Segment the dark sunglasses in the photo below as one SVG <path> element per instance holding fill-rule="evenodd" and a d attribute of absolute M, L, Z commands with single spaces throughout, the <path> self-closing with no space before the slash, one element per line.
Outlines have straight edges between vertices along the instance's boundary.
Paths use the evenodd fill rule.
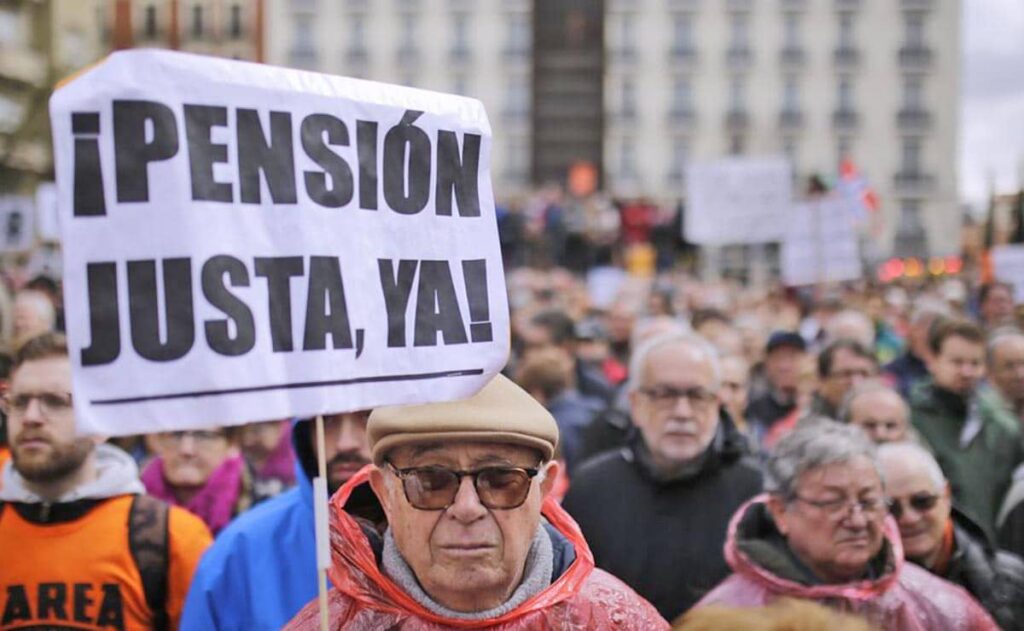
<path fill-rule="evenodd" d="M 924 513 L 934 508 L 939 499 L 939 495 L 922 493 L 911 496 L 907 501 L 907 504 L 918 513 Z M 889 508 L 890 512 L 895 519 L 900 519 L 904 513 L 904 508 L 900 500 L 894 499 L 889 501 Z"/>
<path fill-rule="evenodd" d="M 462 478 L 467 476 L 471 477 L 480 502 L 489 509 L 512 509 L 520 507 L 529 495 L 532 479 L 539 474 L 539 468 L 523 468 L 496 466 L 483 468 L 473 471 L 459 471 L 433 466 L 399 469 L 390 462 L 386 462 L 391 470 L 402 480 L 405 497 L 415 509 L 436 511 L 446 509 L 454 503 Z"/>

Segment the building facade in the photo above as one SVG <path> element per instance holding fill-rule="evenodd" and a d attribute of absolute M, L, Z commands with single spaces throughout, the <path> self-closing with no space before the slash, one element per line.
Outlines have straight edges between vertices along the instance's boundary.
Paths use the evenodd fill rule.
<path fill-rule="evenodd" d="M 603 3 L 604 57 L 604 106 L 601 116 L 603 184 L 614 196 L 650 197 L 668 204 L 685 196 L 686 163 L 734 154 L 754 155 L 785 154 L 802 183 L 812 173 L 832 177 L 843 158 L 852 160 L 882 202 L 870 239 L 874 256 L 948 254 L 957 252 L 960 220 L 956 172 L 960 81 L 960 1 L 929 0 L 607 0 Z M 532 164 L 535 145 L 551 136 L 550 127 L 537 131 L 533 109 L 561 106 L 542 94 L 533 95 L 533 44 L 538 26 L 531 0 L 275 0 L 267 3 L 266 59 L 274 63 L 470 95 L 485 103 L 494 130 L 493 179 L 498 196 L 510 199 L 550 174 Z"/>

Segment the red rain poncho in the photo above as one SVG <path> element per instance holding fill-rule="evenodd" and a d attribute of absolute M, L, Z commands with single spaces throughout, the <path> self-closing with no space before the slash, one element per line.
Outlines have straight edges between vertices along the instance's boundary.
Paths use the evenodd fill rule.
<path fill-rule="evenodd" d="M 735 572 L 705 596 L 696 606 L 717 605 L 744 607 L 765 606 L 782 597 L 811 600 L 838 610 L 864 617 L 872 624 L 888 631 L 998 631 L 998 627 L 980 605 L 964 590 L 911 563 L 904 563 L 902 545 L 896 523 L 887 516 L 883 532 L 892 558 L 888 560 L 886 573 L 880 579 L 841 584 L 822 584 L 809 586 L 779 577 L 760 565 L 738 547 L 738 538 L 757 538 L 749 513 L 765 503 L 767 496 L 762 494 L 741 507 L 732 518 L 724 550 L 727 562 Z"/>
<path fill-rule="evenodd" d="M 452 628 L 468 629 L 523 630 L 559 630 L 563 629 L 660 631 L 668 629 L 668 625 L 651 605 L 618 579 L 594 566 L 593 556 L 578 526 L 565 511 L 549 497 L 542 506 L 542 514 L 575 548 L 576 558 L 565 572 L 547 588 L 515 609 L 497 618 L 484 620 L 465 620 L 445 618 L 428 610 L 405 593 L 380 570 L 367 537 L 357 522 L 343 510 L 355 487 L 368 482 L 369 465 L 351 478 L 331 499 L 330 528 L 332 563 L 329 575 L 334 588 L 329 595 L 330 628 L 351 631 L 375 631 L 400 628 L 406 631 Z M 318 603 L 314 599 L 285 628 L 315 631 L 319 629 Z"/>

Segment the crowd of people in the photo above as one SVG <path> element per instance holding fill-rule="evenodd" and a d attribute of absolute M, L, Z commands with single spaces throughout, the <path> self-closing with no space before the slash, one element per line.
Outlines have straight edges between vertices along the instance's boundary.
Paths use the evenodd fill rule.
<path fill-rule="evenodd" d="M 642 204 L 609 232 L 608 205 L 596 204 L 551 217 L 550 202 L 537 227 L 528 209 L 503 217 L 507 285 L 512 319 L 512 352 L 504 371 L 468 400 L 332 414 L 324 417 L 330 520 L 329 618 L 332 629 L 424 628 L 681 629 L 1024 629 L 1024 336 L 1010 286 L 958 277 L 879 286 L 868 281 L 798 290 L 703 280 L 670 264 L 675 242 L 659 243 L 657 230 L 673 221 Z M 260 420 L 246 425 L 108 439 L 76 436 L 59 282 L 38 278 L 0 296 L 0 335 L 3 339 L 3 428 L 0 438 L 0 628 L 302 629 L 319 627 L 313 488 L 318 458 L 313 419 Z M 651 253 L 646 264 L 630 264 L 622 257 L 634 245 Z"/>

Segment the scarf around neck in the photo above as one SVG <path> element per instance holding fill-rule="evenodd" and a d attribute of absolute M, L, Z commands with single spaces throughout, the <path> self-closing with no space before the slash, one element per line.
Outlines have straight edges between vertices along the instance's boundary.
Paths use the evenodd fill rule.
<path fill-rule="evenodd" d="M 543 525 L 539 525 L 532 541 L 527 557 L 521 582 L 506 602 L 494 608 L 479 612 L 461 612 L 450 609 L 439 603 L 426 593 L 420 585 L 412 569 L 401 555 L 394 540 L 390 527 L 385 532 L 381 565 L 385 574 L 401 587 L 403 591 L 431 612 L 449 618 L 467 620 L 480 620 L 498 617 L 514 609 L 552 584 L 553 562 L 553 544 Z"/>
<path fill-rule="evenodd" d="M 243 461 L 240 455 L 229 457 L 213 471 L 202 489 L 187 502 L 183 504 L 177 500 L 173 489 L 165 479 L 162 459 L 157 457 L 147 466 L 141 477 L 149 494 L 173 505 L 179 506 L 200 517 L 215 535 L 231 521 L 241 493 Z"/>

